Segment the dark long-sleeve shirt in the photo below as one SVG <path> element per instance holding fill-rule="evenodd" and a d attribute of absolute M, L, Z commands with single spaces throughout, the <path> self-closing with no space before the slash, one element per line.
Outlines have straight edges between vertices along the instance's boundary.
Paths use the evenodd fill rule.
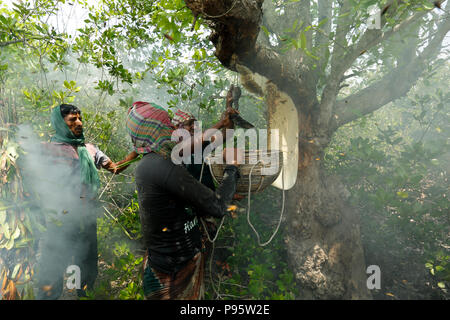
<path fill-rule="evenodd" d="M 201 236 L 197 216 L 191 214 L 187 207 L 193 207 L 199 216 L 208 215 L 219 217 L 223 216 L 235 192 L 238 170 L 236 166 L 226 166 L 223 181 L 215 193 L 197 180 L 182 165 L 177 165 L 155 153 L 149 153 L 143 157 L 136 169 L 136 183 L 138 191 L 138 199 L 140 207 L 140 216 L 145 246 L 149 253 L 149 260 L 152 267 L 164 273 L 172 273 L 176 272 L 201 249 Z"/>

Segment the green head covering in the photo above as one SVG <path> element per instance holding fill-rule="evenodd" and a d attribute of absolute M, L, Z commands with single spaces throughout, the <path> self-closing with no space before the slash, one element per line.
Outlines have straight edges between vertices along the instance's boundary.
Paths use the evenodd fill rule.
<path fill-rule="evenodd" d="M 78 156 L 79 156 L 81 176 L 81 181 L 89 187 L 93 195 L 96 195 L 100 187 L 100 180 L 93 160 L 84 144 L 85 139 L 83 133 L 78 137 L 76 137 L 66 124 L 60 110 L 60 105 L 59 107 L 54 108 L 51 115 L 51 123 L 56 132 L 56 134 L 52 137 L 52 141 L 70 144 L 77 147 Z"/>

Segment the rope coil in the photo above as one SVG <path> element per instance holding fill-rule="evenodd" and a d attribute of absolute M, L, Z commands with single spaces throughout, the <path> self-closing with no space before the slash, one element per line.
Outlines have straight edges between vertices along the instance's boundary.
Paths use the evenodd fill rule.
<path fill-rule="evenodd" d="M 258 245 L 262 247 L 263 247 L 269 244 L 277 233 L 281 224 L 283 216 L 285 203 L 284 177 L 283 171 L 283 169 L 281 173 L 282 175 L 282 206 L 280 216 L 277 227 L 272 235 L 269 239 L 269 240 L 264 243 L 261 244 L 260 240 L 260 236 L 259 234 L 253 225 L 250 220 L 250 205 L 251 183 L 251 178 L 252 172 L 254 168 L 261 160 L 258 160 L 258 162 L 252 166 L 252 167 L 249 174 L 249 185 L 248 196 L 247 217 L 247 221 L 250 226 L 256 235 L 257 237 Z"/>
<path fill-rule="evenodd" d="M 252 167 L 249 174 L 249 186 L 248 191 L 247 220 L 248 224 L 256 235 L 259 246 L 263 247 L 269 244 L 273 239 L 277 233 L 281 224 L 283 217 L 285 205 L 285 201 L 284 178 L 284 174 L 285 173 L 281 172 L 282 176 L 282 206 L 279 220 L 276 228 L 274 232 L 269 239 L 269 240 L 264 243 L 261 243 L 260 236 L 256 229 L 253 225 L 250 220 L 250 213 L 251 203 L 250 205 L 251 197 L 251 177 L 253 170 L 262 160 L 258 160 Z M 208 240 L 213 244 L 217 239 L 219 232 L 223 225 L 225 219 L 225 215 L 222 219 L 220 224 L 213 239 L 212 240 L 206 228 L 206 224 L 202 218 L 200 218 L 206 233 Z M 199 182 L 201 182 L 205 164 L 205 160 L 202 165 Z M 211 167 L 209 165 L 211 174 L 214 176 Z"/>

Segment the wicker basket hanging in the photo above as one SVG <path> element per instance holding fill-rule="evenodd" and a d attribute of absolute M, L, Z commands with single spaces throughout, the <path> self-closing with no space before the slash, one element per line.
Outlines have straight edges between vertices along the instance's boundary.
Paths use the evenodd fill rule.
<path fill-rule="evenodd" d="M 283 165 L 283 153 L 278 150 L 245 150 L 245 163 L 239 165 L 240 177 L 237 184 L 236 193 L 246 195 L 249 193 L 250 179 L 251 183 L 250 193 L 257 193 L 262 191 L 276 180 L 279 175 Z M 227 164 L 210 163 L 209 167 L 210 167 L 211 174 L 216 183 L 220 184 L 223 179 L 223 173 Z M 271 161 L 271 159 L 277 159 L 278 163 Z"/>

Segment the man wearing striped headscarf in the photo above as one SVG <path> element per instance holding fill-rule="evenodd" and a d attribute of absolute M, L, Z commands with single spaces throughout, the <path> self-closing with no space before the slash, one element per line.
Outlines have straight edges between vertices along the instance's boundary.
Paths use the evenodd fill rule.
<path fill-rule="evenodd" d="M 235 153 L 233 159 L 225 159 L 229 165 L 225 169 L 223 181 L 215 193 L 197 180 L 181 165 L 175 165 L 171 160 L 171 152 L 175 145 L 171 138 L 174 128 L 167 112 L 161 107 L 153 103 L 137 102 L 128 110 L 127 127 L 136 153 L 144 154 L 136 169 L 135 175 L 140 211 L 140 217 L 146 252 L 144 260 L 144 291 L 146 299 L 201 299 L 203 291 L 204 256 L 198 222 L 198 217 L 208 215 L 220 218 L 225 215 L 227 206 L 231 201 L 236 189 L 236 183 L 239 175 L 237 164 L 243 155 Z M 189 205 L 196 209 L 196 216 L 186 209 Z M 221 124 L 226 126 L 230 116 L 225 115 Z"/>

